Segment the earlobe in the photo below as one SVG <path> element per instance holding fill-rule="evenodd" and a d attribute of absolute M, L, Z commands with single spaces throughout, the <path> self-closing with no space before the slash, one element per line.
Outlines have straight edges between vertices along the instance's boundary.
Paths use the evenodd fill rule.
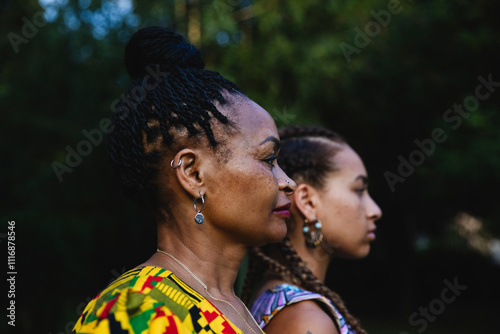
<path fill-rule="evenodd" d="M 179 183 L 192 197 L 196 198 L 200 197 L 200 193 L 205 193 L 203 186 L 204 184 L 202 167 L 200 155 L 194 149 L 183 149 L 176 154 L 173 159 L 174 175 L 176 176 Z"/>
<path fill-rule="evenodd" d="M 316 193 L 313 188 L 309 185 L 305 184 L 299 184 L 297 188 L 293 195 L 294 197 L 295 206 L 305 219 L 314 220 L 316 219 Z"/>

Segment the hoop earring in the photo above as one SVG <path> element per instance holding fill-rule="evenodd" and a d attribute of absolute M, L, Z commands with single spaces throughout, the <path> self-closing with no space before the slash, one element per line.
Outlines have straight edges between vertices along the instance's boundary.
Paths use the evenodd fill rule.
<path fill-rule="evenodd" d="M 199 211 L 197 208 L 197 199 L 198 198 L 194 197 L 194 208 L 197 213 L 196 214 L 194 218 L 194 219 L 197 224 L 201 224 L 204 222 L 205 218 L 203 214 L 202 213 L 205 203 L 203 194 L 200 193 L 202 203 L 202 207 Z"/>
<path fill-rule="evenodd" d="M 179 167 L 180 165 L 181 167 L 182 161 L 183 160 L 179 160 L 179 162 L 176 166 L 172 165 L 174 164 L 175 157 L 174 159 L 172 159 L 170 164 L 171 168 L 175 169 Z"/>
<path fill-rule="evenodd" d="M 309 248 L 315 248 L 320 245 L 323 239 L 323 235 L 321 231 L 322 225 L 322 223 L 318 220 L 314 221 L 316 222 L 311 222 L 307 219 L 304 220 L 303 232 L 305 236 L 305 240 L 306 244 Z"/>

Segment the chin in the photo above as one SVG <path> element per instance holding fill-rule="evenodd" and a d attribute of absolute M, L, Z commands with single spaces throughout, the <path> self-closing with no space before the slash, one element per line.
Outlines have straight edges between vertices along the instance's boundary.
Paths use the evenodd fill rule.
<path fill-rule="evenodd" d="M 281 223 L 277 224 L 272 224 L 271 229 L 270 227 L 267 231 L 265 240 L 262 240 L 259 244 L 254 246 L 262 246 L 271 243 L 275 243 L 279 242 L 285 238 L 287 234 L 287 226 L 284 220 Z M 264 237 L 263 233 L 261 237 Z"/>
<path fill-rule="evenodd" d="M 363 247 L 358 253 L 353 256 L 353 258 L 357 259 L 361 259 L 367 256 L 370 252 L 370 246 L 368 245 L 367 247 Z"/>
<path fill-rule="evenodd" d="M 358 259 L 362 259 L 366 257 L 369 254 L 370 250 L 370 246 L 368 245 L 357 250 L 347 251 L 337 254 L 337 257 L 348 259 L 354 259 L 354 260 Z"/>

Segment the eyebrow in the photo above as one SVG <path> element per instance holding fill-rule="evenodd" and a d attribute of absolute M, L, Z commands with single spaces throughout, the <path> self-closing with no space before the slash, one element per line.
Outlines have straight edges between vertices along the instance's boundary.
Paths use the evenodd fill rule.
<path fill-rule="evenodd" d="M 259 144 L 261 145 L 265 144 L 267 142 L 273 142 L 275 144 L 276 150 L 279 150 L 280 148 L 280 143 L 279 139 L 273 136 L 269 136 L 263 141 Z"/>
<path fill-rule="evenodd" d="M 362 181 L 364 185 L 367 185 L 368 183 L 368 177 L 367 177 L 364 175 L 358 175 L 355 179 L 355 181 L 360 180 Z"/>

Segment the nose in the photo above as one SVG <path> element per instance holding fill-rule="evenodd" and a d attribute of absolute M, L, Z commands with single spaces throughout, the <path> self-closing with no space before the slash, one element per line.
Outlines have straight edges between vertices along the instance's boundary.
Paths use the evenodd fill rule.
<path fill-rule="evenodd" d="M 279 188 L 280 191 L 284 191 L 287 196 L 288 196 L 292 195 L 295 191 L 297 187 L 297 185 L 294 180 L 287 176 L 287 175 L 277 164 L 277 176 Z"/>
<path fill-rule="evenodd" d="M 366 207 L 366 215 L 369 220 L 377 221 L 378 220 L 382 217 L 382 212 L 380 208 L 377 204 L 372 198 L 373 197 L 369 196 L 369 202 L 367 206 Z"/>

